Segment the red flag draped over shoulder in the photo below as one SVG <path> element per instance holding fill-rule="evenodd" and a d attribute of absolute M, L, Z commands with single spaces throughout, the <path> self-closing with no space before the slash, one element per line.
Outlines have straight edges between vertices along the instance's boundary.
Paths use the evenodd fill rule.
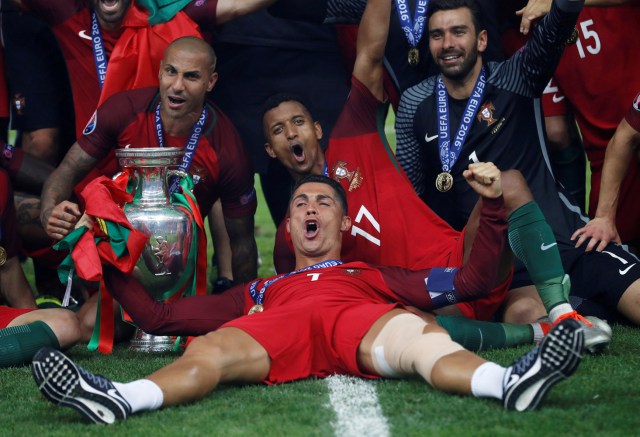
<path fill-rule="evenodd" d="M 124 90 L 158 85 L 158 76 L 159 66 L 167 46 L 177 38 L 185 36 L 194 36 L 202 38 L 199 28 L 196 23 L 183 12 L 179 12 L 168 22 L 151 26 L 148 22 L 149 13 L 132 3 L 123 21 L 123 32 L 115 46 L 109 60 L 107 72 L 99 103 L 103 103 L 109 96 Z"/>
<path fill-rule="evenodd" d="M 183 12 L 178 12 L 167 22 L 154 25 L 148 25 L 149 13 L 132 3 L 124 19 L 122 26 L 124 30 L 117 42 L 109 59 L 107 71 L 98 106 L 113 94 L 126 90 L 150 86 L 158 86 L 158 76 L 160 63 L 163 58 L 166 47 L 177 38 L 185 36 L 193 36 L 202 38 L 198 25 Z M 74 187 L 75 194 L 79 195 L 87 184 L 97 177 L 103 175 L 110 176 L 113 172 L 111 163 L 116 158 L 112 150 L 87 176 Z"/>

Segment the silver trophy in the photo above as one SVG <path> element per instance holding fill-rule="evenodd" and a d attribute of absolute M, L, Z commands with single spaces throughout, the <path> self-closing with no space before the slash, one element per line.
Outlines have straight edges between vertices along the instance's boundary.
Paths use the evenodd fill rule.
<path fill-rule="evenodd" d="M 149 238 L 132 274 L 156 300 L 164 300 L 166 294 L 186 279 L 181 277 L 187 266 L 187 261 L 191 248 L 193 233 L 191 218 L 186 212 L 170 203 L 169 182 L 170 177 L 184 177 L 185 173 L 174 169 L 181 163 L 184 151 L 180 148 L 158 147 L 156 148 L 131 148 L 119 149 L 115 152 L 121 168 L 132 169 L 134 200 L 125 207 L 125 215 L 133 227 L 144 234 Z M 130 344 L 130 349 L 141 352 L 160 352 L 172 350 L 176 341 L 176 337 L 151 335 L 138 328 Z"/>

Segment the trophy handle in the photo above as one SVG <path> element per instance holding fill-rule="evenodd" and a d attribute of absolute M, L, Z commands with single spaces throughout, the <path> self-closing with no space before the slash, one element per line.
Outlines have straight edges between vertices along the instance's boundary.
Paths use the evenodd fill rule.
<path fill-rule="evenodd" d="M 166 174 L 165 179 L 166 180 L 168 185 L 169 185 L 171 178 L 174 176 L 181 179 L 187 178 L 189 175 L 188 173 L 182 170 L 170 169 L 172 170 L 167 170 Z"/>

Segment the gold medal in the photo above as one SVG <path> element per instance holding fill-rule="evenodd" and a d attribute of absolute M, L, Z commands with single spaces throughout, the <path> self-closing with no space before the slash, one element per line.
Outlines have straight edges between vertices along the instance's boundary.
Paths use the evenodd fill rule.
<path fill-rule="evenodd" d="M 263 312 L 263 307 L 261 304 L 257 304 L 257 305 L 252 306 L 249 311 L 248 314 L 251 315 L 251 314 Z"/>
<path fill-rule="evenodd" d="M 408 61 L 409 65 L 413 66 L 417 66 L 419 62 L 419 52 L 417 48 L 415 47 L 411 47 L 408 53 Z"/>
<path fill-rule="evenodd" d="M 579 35 L 578 29 L 575 27 L 574 27 L 571 34 L 568 39 L 567 38 L 566 44 L 574 44 L 577 42 Z"/>
<path fill-rule="evenodd" d="M 0 266 L 3 266 L 5 263 L 7 259 L 7 253 L 4 247 L 0 246 Z"/>
<path fill-rule="evenodd" d="M 447 192 L 452 188 L 453 184 L 453 178 L 451 174 L 447 172 L 442 172 L 437 176 L 436 181 L 436 188 L 441 192 Z"/>

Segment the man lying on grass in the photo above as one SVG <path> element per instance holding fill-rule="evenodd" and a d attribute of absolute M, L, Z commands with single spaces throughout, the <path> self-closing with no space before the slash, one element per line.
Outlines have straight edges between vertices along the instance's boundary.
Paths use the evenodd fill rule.
<path fill-rule="evenodd" d="M 222 383 L 237 382 L 275 384 L 307 378 L 341 374 L 367 378 L 420 376 L 435 388 L 447 392 L 500 399 L 506 409 L 521 411 L 535 408 L 553 385 L 572 374 L 579 365 L 584 339 L 583 327 L 575 320 L 567 319 L 554 326 L 541 344 L 506 368 L 483 359 L 453 342 L 443 328 L 412 313 L 400 304 L 390 302 L 394 296 L 390 284 L 399 277 L 362 262 L 344 263 L 340 261 L 341 233 L 350 230 L 351 220 L 347 215 L 346 194 L 338 182 L 322 176 L 310 176 L 299 181 L 290 200 L 287 228 L 293 242 L 296 259 L 296 271 L 252 283 L 246 291 L 251 297 L 247 303 L 248 314 L 227 323 L 217 330 L 194 340 L 179 359 L 146 378 L 128 383 L 116 383 L 80 368 L 60 352 L 53 349 L 41 349 L 34 358 L 32 368 L 37 385 L 46 398 L 57 404 L 75 409 L 87 419 L 97 423 L 112 423 L 138 412 L 192 402 L 201 399 Z M 495 168 L 496 174 L 488 177 L 467 171 L 466 178 L 484 198 L 502 202 L 500 172 Z M 484 238 L 487 244 L 502 244 Z M 396 275 L 408 272 L 397 268 Z M 461 268 L 455 275 L 465 274 Z"/>

